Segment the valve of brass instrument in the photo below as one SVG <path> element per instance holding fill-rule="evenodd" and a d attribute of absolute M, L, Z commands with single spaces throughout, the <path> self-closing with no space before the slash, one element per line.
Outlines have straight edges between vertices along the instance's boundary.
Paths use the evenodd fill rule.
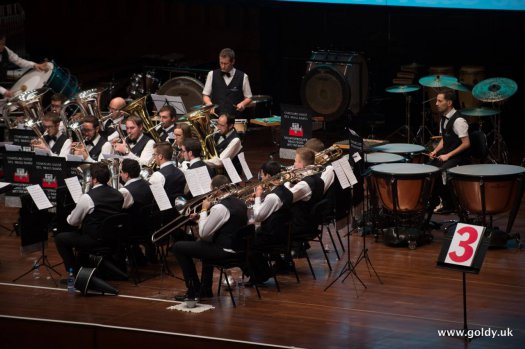
<path fill-rule="evenodd" d="M 73 142 L 71 146 L 71 153 L 74 155 L 82 156 L 85 161 L 89 156 L 89 152 L 88 154 L 87 150 L 84 145 L 80 142 Z"/>

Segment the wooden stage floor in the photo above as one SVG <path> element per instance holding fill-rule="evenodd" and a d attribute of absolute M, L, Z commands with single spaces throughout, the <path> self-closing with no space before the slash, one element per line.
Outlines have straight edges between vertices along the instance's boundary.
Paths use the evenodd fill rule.
<path fill-rule="evenodd" d="M 463 329 L 462 276 L 460 272 L 435 267 L 444 236 L 443 231 L 433 230 L 434 241 L 413 250 L 403 247 L 389 247 L 369 236 L 365 238 L 371 261 L 383 283 L 361 263 L 355 268 L 366 288 L 350 277 L 343 283 L 337 281 L 328 291 L 323 290 L 339 273 L 347 261 L 346 252 L 338 262 L 333 251 L 328 253 L 334 270 L 329 271 L 319 246 L 313 243 L 310 251 L 318 280 L 313 280 L 305 259 L 296 260 L 301 282 L 297 284 L 293 275 L 280 275 L 281 292 L 277 292 L 272 280 L 261 291 L 262 299 L 258 300 L 254 289 L 245 289 L 245 302 L 234 309 L 226 291 L 219 296 L 201 303 L 215 307 L 199 314 L 166 309 L 179 303 L 173 301 L 174 295 L 184 291 L 183 282 L 175 277 L 159 276 L 159 266 L 152 265 L 141 268 L 141 275 L 153 277 L 135 287 L 132 281 L 108 281 L 120 291 L 118 296 L 68 294 L 63 286 L 56 287 L 43 269 L 39 279 L 34 279 L 31 273 L 14 283 L 14 279 L 29 269 L 39 253 L 22 256 L 19 251 L 20 241 L 16 235 L 0 227 L 0 318 L 3 328 L 0 332 L 1 348 L 71 347 L 84 348 L 154 347 L 158 345 L 177 345 L 185 349 L 199 346 L 232 348 L 257 347 L 354 348 L 458 348 L 467 346 L 462 339 L 439 335 L 441 331 Z M 525 292 L 525 257 L 514 241 L 510 241 L 506 249 L 489 249 L 480 274 L 467 274 L 468 328 L 482 331 L 482 336 L 467 344 L 469 348 L 521 348 L 525 340 L 525 321 L 523 299 Z M 363 238 L 355 233 L 350 236 L 351 260 L 355 261 L 363 247 Z M 17 217 L 17 210 L 0 207 L 0 223 L 9 228 Z M 512 232 L 525 233 L 525 205 L 522 205 Z M 60 262 L 51 235 L 47 252 L 52 265 Z M 247 158 L 262 159 L 256 156 L 268 148 L 247 148 Z M 176 275 L 181 275 L 174 258 L 171 254 L 168 261 Z M 506 216 L 495 218 L 494 225 L 504 227 Z M 434 216 L 437 221 L 456 216 Z M 63 266 L 58 266 L 59 272 L 64 273 Z M 253 170 L 258 165 L 249 163 Z"/>

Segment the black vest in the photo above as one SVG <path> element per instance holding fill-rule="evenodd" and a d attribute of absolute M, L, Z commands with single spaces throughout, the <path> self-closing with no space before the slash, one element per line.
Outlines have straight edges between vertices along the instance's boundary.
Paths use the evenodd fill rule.
<path fill-rule="evenodd" d="M 307 183 L 311 190 L 311 198 L 307 201 L 299 201 L 293 204 L 291 209 L 292 211 L 292 220 L 294 232 L 296 234 L 302 234 L 316 231 L 317 227 L 312 225 L 313 217 L 311 215 L 311 210 L 314 205 L 322 199 L 324 188 L 324 183 L 319 174 L 315 174 L 302 179 Z"/>
<path fill-rule="evenodd" d="M 120 213 L 122 211 L 123 199 L 124 201 L 122 194 L 117 190 L 105 185 L 101 186 L 91 190 L 87 193 L 94 203 L 94 211 L 90 214 L 86 215 L 82 223 L 82 232 L 97 240 L 105 237 L 100 236 L 100 227 L 102 223 L 107 217 Z M 112 237 L 108 237 L 110 240 Z"/>
<path fill-rule="evenodd" d="M 245 203 L 239 199 L 234 197 L 229 197 L 222 200 L 220 203 L 226 207 L 230 213 L 230 219 L 218 230 L 217 230 L 213 236 L 213 242 L 220 247 L 228 249 L 234 249 L 239 247 L 238 244 L 240 242 L 233 241 L 235 233 L 241 228 L 246 225 L 248 221 L 247 212 L 247 207 Z"/>
<path fill-rule="evenodd" d="M 141 154 L 149 140 L 151 139 L 150 137 L 144 134 L 143 134 L 139 141 L 130 149 L 132 153 L 139 157 L 141 156 Z"/>
<path fill-rule="evenodd" d="M 177 196 L 183 196 L 186 183 L 185 177 L 182 171 L 176 167 L 172 164 L 169 165 L 164 167 L 159 170 L 159 171 L 165 178 L 164 188 L 172 204 Z"/>
<path fill-rule="evenodd" d="M 161 140 L 162 141 L 167 141 L 168 139 L 169 133 L 172 133 L 175 127 L 175 125 L 171 125 L 168 129 L 165 129 L 161 128 L 159 132 L 159 137 Z"/>
<path fill-rule="evenodd" d="M 145 225 L 147 218 L 143 216 L 142 208 L 153 203 L 154 202 L 154 198 L 152 193 L 148 182 L 142 179 L 140 179 L 129 184 L 124 187 L 130 192 L 134 202 L 126 211 L 130 214 L 131 227 L 132 235 L 142 235 L 147 233 L 148 229 Z"/>
<path fill-rule="evenodd" d="M 280 186 L 276 188 L 270 193 L 276 194 L 279 198 L 283 204 L 281 208 L 273 213 L 265 220 L 261 223 L 261 227 L 260 234 L 271 235 L 282 241 L 286 240 L 290 218 L 290 211 L 293 201 L 293 195 L 290 190 L 283 186 Z"/>
<path fill-rule="evenodd" d="M 93 146 L 89 153 L 90 156 L 93 160 L 98 161 L 98 158 L 102 150 L 102 146 L 107 142 L 107 138 L 104 136 L 100 135 L 100 136 L 99 140 L 95 146 Z"/>
<path fill-rule="evenodd" d="M 115 132 L 116 132 L 116 127 L 117 127 L 111 119 L 109 119 L 104 122 L 104 129 L 99 132 L 100 134 L 106 136 L 104 137 L 108 137 Z"/>
<path fill-rule="evenodd" d="M 7 77 L 7 72 L 9 64 L 10 64 L 9 57 L 7 50 L 6 51 L 5 47 L 1 54 L 2 59 L 0 63 L 0 81 L 5 81 Z"/>
<path fill-rule="evenodd" d="M 216 133 L 214 136 L 214 141 L 216 145 L 216 149 L 219 155 L 223 152 L 234 138 L 240 138 L 238 134 L 235 129 L 232 129 L 232 132 L 219 144 L 218 145 L 218 141 L 221 136 L 220 134 Z M 237 155 L 243 151 L 242 145 L 241 148 L 236 156 L 231 159 L 233 164 L 239 175 L 243 174 L 242 166 L 238 157 L 239 156 Z"/>
<path fill-rule="evenodd" d="M 448 121 L 446 127 L 443 127 L 446 118 L 442 117 L 441 123 L 441 127 L 443 140 L 443 147 L 438 153 L 437 155 L 446 154 L 452 151 L 461 145 L 461 140 L 458 136 L 453 130 L 454 123 L 458 118 L 462 118 L 461 114 L 456 111 L 452 117 Z M 466 152 L 462 152 L 455 155 L 450 159 L 457 158 L 463 158 L 466 156 Z"/>
<path fill-rule="evenodd" d="M 58 137 L 54 144 L 50 149 L 52 153 L 59 155 L 63 145 L 68 138 L 66 134 L 63 134 L 59 137 Z M 50 136 L 46 135 L 44 138 L 49 145 L 50 140 Z"/>
<path fill-rule="evenodd" d="M 212 99 L 213 103 L 218 104 L 218 114 L 226 113 L 237 118 L 241 117 L 242 115 L 234 106 L 244 100 L 243 87 L 244 73 L 237 69 L 229 85 L 226 84 L 219 68 L 213 71 L 211 100 Z"/>
<path fill-rule="evenodd" d="M 199 160 L 188 166 L 188 169 L 193 169 L 198 168 L 204 166 L 206 166 L 210 176 L 210 178 L 213 178 L 215 175 L 215 169 L 208 165 L 203 161 L 201 160 Z"/>

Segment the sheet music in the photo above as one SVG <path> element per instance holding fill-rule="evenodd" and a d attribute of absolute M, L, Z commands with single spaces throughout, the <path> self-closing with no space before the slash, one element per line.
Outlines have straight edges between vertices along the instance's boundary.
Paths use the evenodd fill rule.
<path fill-rule="evenodd" d="M 0 189 L 1 189 L 10 185 L 11 185 L 11 183 L 5 182 L 0 182 Z"/>
<path fill-rule="evenodd" d="M 176 112 L 177 116 L 178 115 L 186 114 L 187 111 L 185 106 L 180 96 L 175 96 L 163 95 L 151 94 L 151 97 L 155 105 L 157 111 L 161 109 L 164 105 L 170 105 L 175 108 Z"/>
<path fill-rule="evenodd" d="M 47 209 L 53 207 L 53 206 L 49 200 L 41 187 L 37 184 L 38 185 L 31 185 L 26 187 L 27 190 L 35 204 L 39 210 Z"/>
<path fill-rule="evenodd" d="M 344 171 L 341 166 L 341 165 L 338 161 L 334 161 L 333 163 L 332 161 L 332 166 L 337 177 L 342 188 L 343 189 L 350 187 L 350 183 Z"/>
<path fill-rule="evenodd" d="M 247 180 L 250 180 L 253 176 L 247 163 L 245 157 L 244 152 L 238 154 L 238 157 L 240 161 L 243 171 Z"/>
<path fill-rule="evenodd" d="M 78 179 L 75 175 L 74 177 L 65 178 L 64 180 L 65 182 L 69 192 L 74 202 L 77 203 L 79 199 L 82 194 L 82 188 Z"/>
<path fill-rule="evenodd" d="M 66 161 L 79 162 L 83 162 L 84 160 L 83 156 L 80 155 L 66 154 Z"/>
<path fill-rule="evenodd" d="M 194 169 L 189 169 L 184 172 L 188 186 L 191 192 L 194 197 L 202 195 L 207 193 L 211 191 L 211 178 L 209 174 L 208 170 L 206 166 L 202 166 Z"/>
<path fill-rule="evenodd" d="M 227 173 L 233 184 L 238 183 L 242 181 L 233 164 L 231 159 L 230 158 L 226 158 L 221 160 Z"/>
<path fill-rule="evenodd" d="M 172 208 L 172 205 L 164 188 L 161 184 L 151 184 L 150 187 L 160 211 L 162 211 L 167 210 Z"/>
<path fill-rule="evenodd" d="M 22 147 L 20 145 L 6 144 L 5 145 L 6 151 L 22 151 Z"/>
<path fill-rule="evenodd" d="M 349 162 L 345 159 L 341 159 L 339 160 L 338 160 L 341 165 L 341 166 L 351 185 L 353 186 L 358 183 L 358 181 L 354 174 Z"/>
<path fill-rule="evenodd" d="M 35 156 L 36 155 L 44 156 L 48 156 L 52 155 L 51 151 L 48 149 L 34 149 Z"/>

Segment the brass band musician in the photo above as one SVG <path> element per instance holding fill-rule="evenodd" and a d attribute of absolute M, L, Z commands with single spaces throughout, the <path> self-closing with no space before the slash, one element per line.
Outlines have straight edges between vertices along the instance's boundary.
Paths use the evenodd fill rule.
<path fill-rule="evenodd" d="M 53 156 L 67 157 L 65 156 L 70 153 L 72 141 L 67 135 L 59 130 L 60 121 L 60 117 L 57 113 L 49 112 L 42 117 L 42 125 L 46 131 L 43 135 L 43 139 L 46 142 L 42 142 L 42 140 L 35 140 L 32 144 L 34 148 L 39 149 L 46 150 L 50 150 Z"/>
<path fill-rule="evenodd" d="M 162 141 L 168 141 L 173 144 L 175 138 L 174 137 L 173 132 L 175 128 L 176 113 L 175 108 L 170 105 L 162 106 L 158 112 L 158 115 L 160 119 L 161 127 L 159 131 L 159 136 Z"/>
<path fill-rule="evenodd" d="M 175 141 L 173 145 L 174 149 L 173 158 L 176 164 L 176 166 L 182 169 L 187 169 L 187 162 L 185 162 L 184 155 L 181 150 L 185 140 L 192 138 L 191 127 L 187 124 L 181 123 L 177 124 L 173 132 L 174 133 Z"/>
<path fill-rule="evenodd" d="M 321 174 L 321 178 L 324 184 L 324 189 L 323 193 L 326 193 L 330 187 L 331 187 L 335 180 L 335 175 L 333 166 L 329 163 Z M 323 142 L 317 138 L 310 138 L 304 145 L 305 149 L 306 148 L 312 149 L 314 152 L 318 153 L 325 150 L 325 146 Z"/>
<path fill-rule="evenodd" d="M 86 148 L 84 148 L 81 142 L 73 143 L 74 154 L 83 156 L 85 162 L 96 162 L 103 159 L 103 154 L 110 154 L 112 150 L 112 146 L 110 142 L 107 141 L 107 137 L 100 134 L 100 126 L 99 121 L 96 117 L 88 115 L 82 119 L 81 130 Z"/>
<path fill-rule="evenodd" d="M 231 159 L 238 173 L 242 173 L 242 167 L 238 158 L 238 154 L 242 151 L 242 146 L 240 138 L 234 127 L 235 122 L 235 118 L 227 114 L 223 114 L 218 118 L 216 126 L 219 132 L 214 135 L 213 139 L 215 143 L 218 154 L 218 158 L 213 158 L 205 161 L 217 167 L 223 167 L 222 159 L 229 158 Z"/>
<path fill-rule="evenodd" d="M 159 168 L 160 169 L 152 174 L 149 180 L 150 184 L 159 184 L 163 186 L 172 204 L 177 196 L 183 196 L 186 184 L 186 180 L 183 172 L 175 166 L 171 159 L 173 150 L 172 146 L 167 142 L 162 142 L 153 145 L 153 156 Z"/>
<path fill-rule="evenodd" d="M 143 121 L 140 116 L 132 115 L 125 120 L 127 135 L 124 140 L 116 141 L 113 144 L 114 151 L 127 157 L 138 161 L 142 166 L 150 164 L 153 154 L 153 147 L 155 143 L 149 136 L 143 133 Z"/>
<path fill-rule="evenodd" d="M 184 160 L 188 162 L 188 169 L 194 169 L 199 167 L 206 166 L 211 179 L 214 177 L 216 173 L 215 169 L 208 165 L 201 159 L 202 153 L 202 148 L 200 143 L 197 139 L 191 138 L 187 138 L 183 143 L 181 151 L 183 155 Z"/>
<path fill-rule="evenodd" d="M 111 139 L 111 135 L 115 133 L 115 129 L 124 118 L 124 114 L 121 110 L 126 106 L 126 102 L 123 98 L 119 97 L 114 97 L 110 102 L 108 108 L 110 113 L 110 117 L 101 124 L 101 133 L 110 139 Z M 117 136 L 116 134 L 113 136 Z"/>

